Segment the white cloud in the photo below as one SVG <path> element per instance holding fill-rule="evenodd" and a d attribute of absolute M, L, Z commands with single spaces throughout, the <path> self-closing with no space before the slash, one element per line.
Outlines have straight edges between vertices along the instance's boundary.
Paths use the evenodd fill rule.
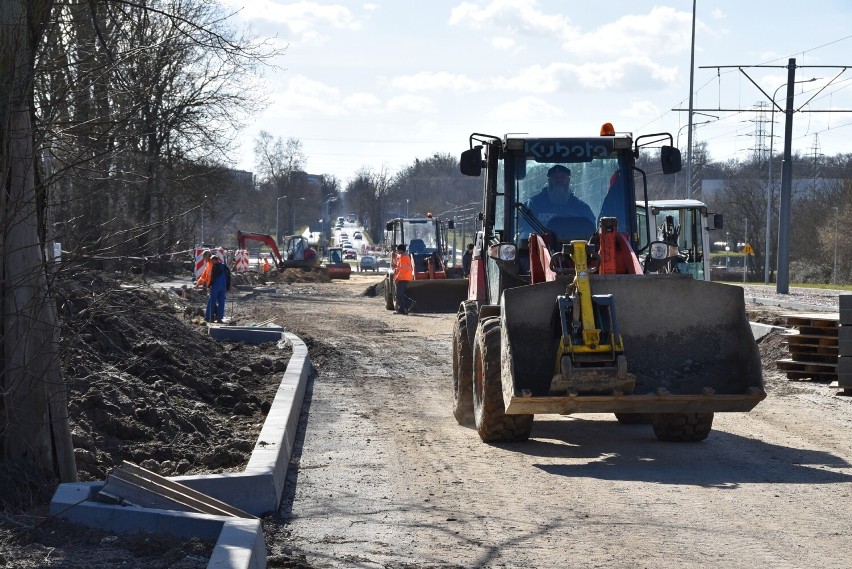
<path fill-rule="evenodd" d="M 423 72 L 412 75 L 395 77 L 391 81 L 391 86 L 410 91 L 419 91 L 434 90 L 453 91 L 472 92 L 478 90 L 478 84 L 467 76 L 458 74 L 453 74 L 445 72 Z"/>
<path fill-rule="evenodd" d="M 341 114 L 343 110 L 339 103 L 340 95 L 339 90 L 304 76 L 293 76 L 286 84 L 286 88 L 272 99 L 271 111 L 279 116 L 302 118 L 308 115 L 316 115 L 333 116 Z"/>
<path fill-rule="evenodd" d="M 635 119 L 639 118 L 659 116 L 661 114 L 660 110 L 653 102 L 646 100 L 640 101 L 633 101 L 630 105 L 619 112 L 619 115 L 625 117 Z"/>
<path fill-rule="evenodd" d="M 426 97 L 411 95 L 403 95 L 389 99 L 387 103 L 387 109 L 394 111 L 425 112 L 430 113 L 435 110 L 434 104 L 432 100 Z"/>
<path fill-rule="evenodd" d="M 516 46 L 516 41 L 509 37 L 495 37 L 491 38 L 490 42 L 492 46 L 498 49 L 505 50 L 509 50 Z"/>
<path fill-rule="evenodd" d="M 288 36 L 292 36 L 292 41 L 305 44 L 320 45 L 329 39 L 328 30 L 359 30 L 362 24 L 346 6 L 338 4 L 320 4 L 316 2 L 305 1 L 283 4 L 275 0 L 222 0 L 234 10 L 239 10 L 239 16 L 246 20 L 268 22 L 284 25 L 289 31 Z"/>
<path fill-rule="evenodd" d="M 675 82 L 678 76 L 676 67 L 666 67 L 658 64 L 645 57 L 627 57 L 604 63 L 591 62 L 579 65 L 562 63 L 554 63 L 545 67 L 534 65 L 511 77 L 499 77 L 492 80 L 493 87 L 500 89 L 546 94 L 567 91 L 577 87 L 590 90 L 616 89 L 621 90 L 632 90 L 658 87 L 662 84 L 670 84 Z"/>
<path fill-rule="evenodd" d="M 575 29 L 571 24 L 568 17 L 557 14 L 547 14 L 541 11 L 536 0 L 494 0 L 484 3 L 464 2 L 452 9 L 449 24 L 454 25 L 464 25 L 472 29 L 479 29 L 495 28 L 508 35 L 527 35 L 539 37 L 543 35 L 549 35 L 561 37 L 566 31 L 570 32 Z"/>
<path fill-rule="evenodd" d="M 373 12 L 378 11 L 380 7 L 379 4 L 375 3 L 366 3 L 361 7 L 367 12 Z"/>
<path fill-rule="evenodd" d="M 690 49 L 692 13 L 676 10 L 670 7 L 654 7 L 647 15 L 626 15 L 611 23 L 606 24 L 589 33 L 568 35 L 563 47 L 570 52 L 581 55 L 586 58 L 603 58 L 627 54 L 668 54 Z"/>
<path fill-rule="evenodd" d="M 547 93 L 552 93 L 560 90 L 564 80 L 571 75 L 573 66 L 565 64 L 552 64 L 546 67 L 535 65 L 529 67 L 512 77 L 498 77 L 492 80 L 494 87 L 500 89 L 522 92 Z"/>
<path fill-rule="evenodd" d="M 343 102 L 344 108 L 358 112 L 373 111 L 380 109 L 381 105 L 381 99 L 370 93 L 355 93 L 346 97 Z"/>
<path fill-rule="evenodd" d="M 552 119 L 564 118 L 568 116 L 564 109 L 551 105 L 539 98 L 530 96 L 525 96 L 504 104 L 494 107 L 488 114 L 490 118 L 496 121 L 501 121 L 505 123 L 520 121 L 538 120 L 542 117 L 548 117 Z"/>

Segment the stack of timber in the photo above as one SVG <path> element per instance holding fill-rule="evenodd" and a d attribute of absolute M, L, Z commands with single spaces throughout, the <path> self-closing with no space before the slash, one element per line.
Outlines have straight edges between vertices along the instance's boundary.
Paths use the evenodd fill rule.
<path fill-rule="evenodd" d="M 839 355 L 838 360 L 837 381 L 830 386 L 842 389 L 844 394 L 852 394 L 852 294 L 845 294 L 839 296 Z"/>
<path fill-rule="evenodd" d="M 775 361 L 778 368 L 786 373 L 788 379 L 812 379 L 830 381 L 837 379 L 838 363 L 838 324 L 839 318 L 837 314 L 825 313 L 812 313 L 808 314 L 785 314 L 787 326 L 794 330 L 784 334 L 787 347 L 791 357 Z"/>

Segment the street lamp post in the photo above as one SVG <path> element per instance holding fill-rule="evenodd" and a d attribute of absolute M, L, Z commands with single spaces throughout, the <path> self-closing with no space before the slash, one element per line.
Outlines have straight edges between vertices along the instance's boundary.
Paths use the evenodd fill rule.
<path fill-rule="evenodd" d="M 676 145 L 679 150 L 679 136 L 683 129 L 692 126 L 693 128 L 690 132 L 695 129 L 698 125 L 706 124 L 715 121 L 711 120 L 684 125 L 679 129 L 676 138 Z M 691 172 L 687 177 L 687 181 L 685 189 L 685 198 L 688 199 L 691 194 L 690 188 L 691 184 Z M 697 112 L 693 112 L 692 115 L 700 115 L 710 117 L 718 121 L 718 116 Z M 678 181 L 678 171 L 675 174 L 675 198 L 677 193 Z M 688 144 L 692 144 L 690 136 L 690 140 Z M 689 158 L 691 161 L 691 152 Z"/>
<path fill-rule="evenodd" d="M 298 200 L 294 200 L 294 202 L 292 208 L 292 229 L 291 234 L 294 235 L 296 234 L 296 203 L 294 203 Z M 299 200 L 303 200 L 306 198 L 302 197 L 301 197 L 297 199 Z"/>
<path fill-rule="evenodd" d="M 201 206 L 201 231 L 200 244 L 203 248 L 204 242 L 204 204 L 206 203 L 207 199 L 207 195 L 204 195 L 203 198 L 204 200 Z"/>
<path fill-rule="evenodd" d="M 834 207 L 835 217 L 834 247 L 833 271 L 832 272 L 832 284 L 836 284 L 837 255 L 838 239 L 838 223 L 839 211 L 838 207 Z"/>
<path fill-rule="evenodd" d="M 276 201 L 276 233 L 275 238 L 276 246 L 280 241 L 279 218 L 279 203 L 281 199 L 287 198 L 287 196 L 279 196 Z"/>
<path fill-rule="evenodd" d="M 409 199 L 406 199 L 406 218 L 410 217 L 409 216 Z"/>
<path fill-rule="evenodd" d="M 726 239 L 725 244 L 726 258 L 725 267 L 727 271 L 729 269 L 729 265 L 730 255 L 729 256 L 730 248 L 729 232 L 726 232 Z"/>
<path fill-rule="evenodd" d="M 744 257 L 743 282 L 746 283 L 746 277 L 748 270 L 748 259 L 749 255 L 747 251 L 744 251 Z M 744 244 L 745 242 L 744 248 L 747 248 L 748 242 L 748 220 L 747 218 L 743 221 L 745 222 L 744 239 Z"/>
<path fill-rule="evenodd" d="M 770 230 L 773 194 L 773 173 L 772 169 L 774 149 L 774 115 L 776 107 L 775 98 L 779 90 L 789 84 L 785 83 L 776 88 L 773 94 L 772 101 L 770 136 L 770 148 L 768 164 L 768 177 L 767 200 L 765 238 L 764 273 L 764 281 L 767 285 L 770 280 L 769 276 L 770 272 Z M 817 81 L 815 77 L 807 80 L 795 81 L 793 84 Z"/>

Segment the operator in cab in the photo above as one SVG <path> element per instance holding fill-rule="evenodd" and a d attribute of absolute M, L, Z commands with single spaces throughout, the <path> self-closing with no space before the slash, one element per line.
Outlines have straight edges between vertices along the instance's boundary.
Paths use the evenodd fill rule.
<path fill-rule="evenodd" d="M 528 201 L 527 205 L 541 222 L 546 225 L 556 217 L 574 216 L 587 218 L 593 225 L 595 221 L 595 216 L 589 205 L 575 195 L 571 188 L 571 170 L 565 166 L 558 164 L 549 169 L 547 174 L 548 184 L 537 194 Z"/>
<path fill-rule="evenodd" d="M 542 225 L 555 234 L 558 241 L 568 242 L 572 239 L 585 239 L 594 233 L 596 225 L 596 217 L 589 205 L 581 199 L 575 195 L 571 187 L 571 170 L 564 165 L 558 164 L 551 167 L 547 172 L 547 185 L 538 193 L 532 196 L 525 204 L 528 209 Z M 520 227 L 522 238 L 527 238 L 532 229 L 522 218 Z"/>

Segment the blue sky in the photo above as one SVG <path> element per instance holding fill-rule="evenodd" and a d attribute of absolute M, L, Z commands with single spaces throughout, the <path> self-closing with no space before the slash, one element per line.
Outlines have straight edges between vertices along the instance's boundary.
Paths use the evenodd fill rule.
<path fill-rule="evenodd" d="M 256 0 L 221 0 L 229 9 L 238 10 L 236 21 L 287 50 L 260 82 L 272 102 L 263 113 L 251 118 L 233 160 L 240 169 L 254 170 L 253 141 L 260 129 L 284 138 L 295 137 L 302 141 L 309 174 L 334 174 L 345 184 L 361 168 L 393 172 L 436 152 L 458 154 L 467 147 L 471 132 L 501 135 L 510 132 L 557 136 L 595 135 L 604 121 L 635 135 L 669 131 L 686 147 L 688 113 L 671 110 L 688 108 L 692 1 L 632 1 L 438 0 L 369 2 Z M 788 58 L 795 57 L 799 66 L 851 66 L 847 72 L 835 67 L 798 68 L 796 80 L 819 78 L 796 86 L 796 108 L 817 95 L 803 110 L 852 109 L 852 0 L 787 1 L 697 0 L 694 109 L 751 109 L 762 100 L 766 105 L 765 146 L 769 147 L 769 100 L 739 69 L 700 69 L 706 66 L 743 66 L 748 76 L 784 106 L 788 71 L 783 68 L 746 68 L 755 65 L 786 66 Z M 696 117 L 696 141 L 707 141 L 712 159 L 749 158 L 759 141 L 756 114 L 706 111 Z M 852 152 L 852 113 L 796 113 L 794 120 L 793 151 L 830 155 Z M 783 117 L 775 112 L 775 150 L 782 148 Z"/>

